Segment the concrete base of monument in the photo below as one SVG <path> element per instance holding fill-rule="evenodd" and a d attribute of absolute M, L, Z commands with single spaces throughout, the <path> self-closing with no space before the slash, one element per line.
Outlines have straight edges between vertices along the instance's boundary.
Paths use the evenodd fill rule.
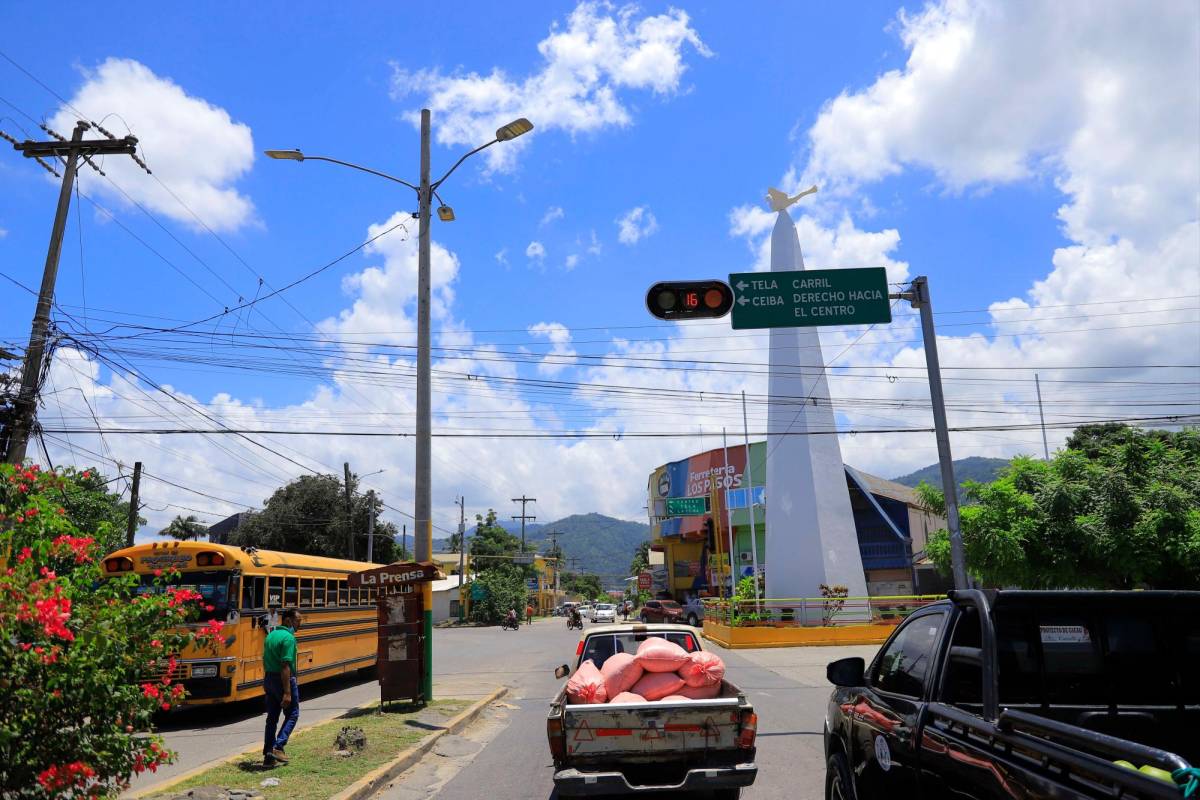
<path fill-rule="evenodd" d="M 703 637 L 728 649 L 881 644 L 895 630 L 897 623 L 871 623 L 830 626 L 810 626 L 759 624 L 748 626 L 732 626 L 705 619 L 703 627 Z"/>

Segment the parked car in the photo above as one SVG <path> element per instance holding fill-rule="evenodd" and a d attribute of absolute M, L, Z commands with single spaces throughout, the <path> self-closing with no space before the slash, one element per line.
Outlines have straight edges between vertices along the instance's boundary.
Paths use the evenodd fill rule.
<path fill-rule="evenodd" d="M 834 686 L 824 727 L 827 799 L 881 798 L 983 800 L 1019 798 L 1180 798 L 1170 773 L 1200 762 L 1200 605 L 1200 591 L 1004 591 L 952 590 L 950 599 L 919 609 L 894 631 L 868 668 L 861 657 L 830 662 L 826 674 Z"/>
<path fill-rule="evenodd" d="M 683 609 L 675 600 L 649 600 L 642 608 L 639 614 L 639 618 L 642 623 L 680 623 L 684 621 Z"/>
<path fill-rule="evenodd" d="M 703 623 L 705 610 L 702 601 L 696 597 L 692 597 L 687 600 L 682 608 L 684 620 L 693 627 L 700 627 Z"/>
<path fill-rule="evenodd" d="M 617 620 L 617 613 L 616 606 L 612 604 L 597 604 L 592 612 L 591 619 L 591 623 L 615 623 Z"/>
<path fill-rule="evenodd" d="M 746 695 L 727 678 L 717 698 L 707 700 L 645 701 L 638 703 L 575 705 L 568 702 L 565 684 L 553 700 L 547 720 L 547 737 L 555 768 L 554 779 L 558 797 L 613 795 L 708 792 L 716 800 L 731 800 L 756 779 L 755 744 L 758 717 Z M 647 637 L 663 637 L 690 652 L 704 648 L 694 629 L 681 625 L 654 625 L 622 624 L 590 629 L 582 635 L 576 650 L 575 668 L 590 658 L 598 668 L 614 653 L 633 653 Z M 560 679 L 570 674 L 571 669 L 566 663 L 554 673 Z"/>

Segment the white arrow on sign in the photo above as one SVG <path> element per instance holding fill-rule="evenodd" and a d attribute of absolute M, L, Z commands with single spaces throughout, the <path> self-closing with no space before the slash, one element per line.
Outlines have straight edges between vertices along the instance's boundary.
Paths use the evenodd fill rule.
<path fill-rule="evenodd" d="M 744 282 L 740 281 L 735 287 L 740 291 L 744 291 L 749 285 Z"/>
<path fill-rule="evenodd" d="M 739 296 L 737 300 L 738 304 L 743 306 L 748 302 L 749 302 L 747 298 L 744 296 Z"/>

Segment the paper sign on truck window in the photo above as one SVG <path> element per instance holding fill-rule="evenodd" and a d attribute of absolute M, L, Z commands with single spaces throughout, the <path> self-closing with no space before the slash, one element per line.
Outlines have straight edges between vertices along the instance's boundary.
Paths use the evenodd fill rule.
<path fill-rule="evenodd" d="M 1068 625 L 1057 626 L 1053 625 L 1041 625 L 1040 630 L 1040 637 L 1043 644 L 1091 644 L 1090 632 L 1084 626 Z"/>

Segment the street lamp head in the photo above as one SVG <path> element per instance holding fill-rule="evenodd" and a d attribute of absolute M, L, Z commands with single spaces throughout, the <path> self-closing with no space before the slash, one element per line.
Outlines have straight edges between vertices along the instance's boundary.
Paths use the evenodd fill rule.
<path fill-rule="evenodd" d="M 304 154 L 298 149 L 292 150 L 265 150 L 264 152 L 269 158 L 280 160 L 285 160 L 304 161 Z"/>
<path fill-rule="evenodd" d="M 455 216 L 452 208 L 443 204 L 437 208 L 437 214 L 440 220 L 444 222 L 450 222 L 455 220 Z"/>
<path fill-rule="evenodd" d="M 499 141 L 506 141 L 514 139 L 532 130 L 534 126 L 527 118 L 519 118 L 496 130 L 496 139 Z"/>

